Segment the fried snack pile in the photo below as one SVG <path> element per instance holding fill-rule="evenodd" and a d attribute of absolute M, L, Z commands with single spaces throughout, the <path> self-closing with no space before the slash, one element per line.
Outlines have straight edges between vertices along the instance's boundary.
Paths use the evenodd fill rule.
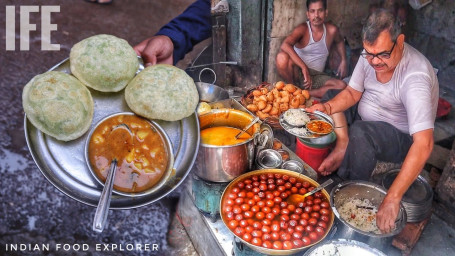
<path fill-rule="evenodd" d="M 270 90 L 265 87 L 252 91 L 253 101 L 245 107 L 259 117 L 262 121 L 263 120 L 268 117 L 279 117 L 281 113 L 282 113 L 289 109 L 301 108 L 305 108 L 305 103 L 310 97 L 309 91 L 301 89 L 292 84 L 286 84 L 282 81 L 280 81 L 275 84 L 274 88 Z"/>

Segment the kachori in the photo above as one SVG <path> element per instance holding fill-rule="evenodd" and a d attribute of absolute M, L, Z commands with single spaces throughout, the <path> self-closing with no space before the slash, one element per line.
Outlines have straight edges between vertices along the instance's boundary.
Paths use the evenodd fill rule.
<path fill-rule="evenodd" d="M 66 73 L 54 71 L 50 71 L 36 76 L 24 87 L 22 95 L 23 108 L 28 118 L 33 125 L 43 132 L 59 140 L 66 141 L 73 140 L 83 135 L 89 128 L 92 121 L 94 110 L 94 104 L 89 90 L 76 78 Z"/>
<path fill-rule="evenodd" d="M 137 55 L 133 49 L 126 40 L 110 35 L 101 34 L 87 38 L 74 45 L 71 49 L 70 56 L 71 73 L 75 76 L 85 85 L 96 90 L 104 92 L 116 92 L 122 90 L 131 80 L 135 75 L 139 67 Z"/>
<path fill-rule="evenodd" d="M 137 75 L 132 80 L 125 89 L 125 98 L 128 105 L 134 113 L 150 119 L 158 119 L 168 121 L 177 121 L 189 116 L 194 113 L 199 101 L 199 97 L 197 89 L 193 79 L 182 70 L 174 66 L 163 64 L 158 64 L 146 68 Z"/>

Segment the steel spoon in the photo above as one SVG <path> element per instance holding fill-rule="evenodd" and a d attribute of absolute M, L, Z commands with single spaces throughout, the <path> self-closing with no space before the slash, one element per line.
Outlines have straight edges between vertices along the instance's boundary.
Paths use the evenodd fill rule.
<path fill-rule="evenodd" d="M 108 213 L 110 204 L 115 174 L 117 169 L 117 159 L 113 159 L 111 162 L 110 170 L 109 170 L 107 178 L 102 192 L 100 198 L 95 214 L 92 229 L 97 232 L 102 232 L 104 228 Z"/>
<path fill-rule="evenodd" d="M 117 164 L 118 160 L 116 158 L 121 150 L 125 150 L 125 146 L 118 149 L 118 144 L 115 148 L 112 144 L 112 149 L 115 153 L 113 158 L 111 162 L 110 169 L 107 176 L 104 187 L 100 196 L 100 199 L 98 203 L 94 218 L 93 223 L 92 229 L 97 232 L 102 232 L 104 228 L 107 219 L 111 198 L 113 187 L 115 174 L 117 169 Z M 127 130 L 132 139 L 133 135 L 128 125 L 122 123 L 116 126 L 111 132 L 108 138 L 109 142 L 114 141 L 113 137 L 116 135 L 121 138 L 118 133 L 123 130 Z M 117 153 L 114 149 L 117 148 Z"/>
<path fill-rule="evenodd" d="M 241 135 L 244 133 L 252 126 L 258 121 L 259 121 L 259 117 L 255 117 L 244 129 L 235 136 L 235 139 L 238 139 L 240 136 Z"/>
<path fill-rule="evenodd" d="M 329 179 L 311 191 L 308 192 L 303 195 L 298 194 L 294 194 L 290 195 L 287 199 L 287 202 L 290 204 L 296 204 L 304 201 L 305 198 L 321 190 L 327 186 L 333 183 L 333 179 Z"/>

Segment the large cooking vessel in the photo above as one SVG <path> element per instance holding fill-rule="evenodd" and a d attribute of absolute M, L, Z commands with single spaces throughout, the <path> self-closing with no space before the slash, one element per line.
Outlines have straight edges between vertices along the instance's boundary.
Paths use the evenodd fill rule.
<path fill-rule="evenodd" d="M 263 169 L 246 173 L 238 177 L 228 184 L 221 197 L 220 208 L 221 206 L 220 212 L 223 223 L 228 227 L 228 218 L 226 215 L 226 208 L 229 204 L 228 205 L 229 196 L 235 187 L 236 189 L 239 183 L 245 181 L 246 179 L 250 179 L 254 176 L 259 176 L 262 174 L 278 174 L 285 175 L 303 180 L 309 182 L 311 186 L 316 187 L 320 185 L 314 180 L 302 174 L 293 171 L 281 169 Z M 242 243 L 246 245 L 253 250 L 260 253 L 267 255 L 293 255 L 303 251 L 319 243 L 332 234 L 332 228 L 334 221 L 334 215 L 331 211 L 328 219 L 326 233 L 323 235 L 316 241 L 311 242 L 309 245 L 298 248 L 290 249 L 271 249 L 260 246 L 253 245 L 252 243 L 246 241 L 241 237 L 237 235 L 229 229 L 233 235 L 237 237 Z M 328 192 L 324 189 L 320 191 L 328 202 L 329 196 Z"/>
<path fill-rule="evenodd" d="M 368 199 L 374 206 L 379 207 L 387 193 L 383 187 L 374 183 L 357 180 L 352 181 L 346 181 L 339 184 L 333 188 L 330 194 L 330 202 L 333 212 L 336 217 L 337 232 L 335 236 L 340 238 L 356 240 L 367 244 L 382 251 L 390 245 L 393 239 L 393 236 L 401 232 L 407 221 L 406 211 L 400 202 L 400 210 L 397 218 L 395 222 L 396 228 L 389 233 L 385 234 L 378 234 L 363 231 L 351 225 L 341 217 L 338 209 L 346 202 L 353 199 Z"/>
<path fill-rule="evenodd" d="M 219 146 L 209 145 L 201 143 L 199 149 L 196 161 L 196 167 L 195 174 L 199 177 L 205 180 L 215 182 L 228 182 L 232 180 L 247 171 L 253 169 L 255 148 L 254 143 L 254 136 L 258 129 L 256 124 L 246 131 L 252 138 L 238 144 L 225 146 Z M 226 126 L 243 129 L 252 121 L 254 117 L 247 113 L 239 110 L 231 109 L 214 109 L 207 113 L 199 116 L 200 126 L 201 130 L 211 127 Z"/>

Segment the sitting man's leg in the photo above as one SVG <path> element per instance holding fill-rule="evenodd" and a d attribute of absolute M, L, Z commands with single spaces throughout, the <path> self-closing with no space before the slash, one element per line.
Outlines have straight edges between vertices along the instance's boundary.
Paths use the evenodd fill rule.
<path fill-rule="evenodd" d="M 365 180 L 369 180 L 371 174 L 375 167 L 378 160 L 397 163 L 403 161 L 407 154 L 412 143 L 412 137 L 408 134 L 403 133 L 390 124 L 383 122 L 376 122 L 357 120 L 349 127 L 349 141 L 344 158 L 343 162 L 338 170 L 338 174 L 341 178 L 354 180 L 356 179 Z"/>
<path fill-rule="evenodd" d="M 310 95 L 314 97 L 321 98 L 322 98 L 325 93 L 329 90 L 333 89 L 337 89 L 341 90 L 345 88 L 347 85 L 344 81 L 339 79 L 333 78 L 325 74 L 321 74 L 323 75 L 312 75 L 313 83 L 312 90 L 310 90 Z"/>
<path fill-rule="evenodd" d="M 295 64 L 294 63 L 290 58 L 288 54 L 282 51 L 277 54 L 276 61 L 276 67 L 279 74 L 287 83 L 291 83 L 295 84 L 294 69 Z"/>

